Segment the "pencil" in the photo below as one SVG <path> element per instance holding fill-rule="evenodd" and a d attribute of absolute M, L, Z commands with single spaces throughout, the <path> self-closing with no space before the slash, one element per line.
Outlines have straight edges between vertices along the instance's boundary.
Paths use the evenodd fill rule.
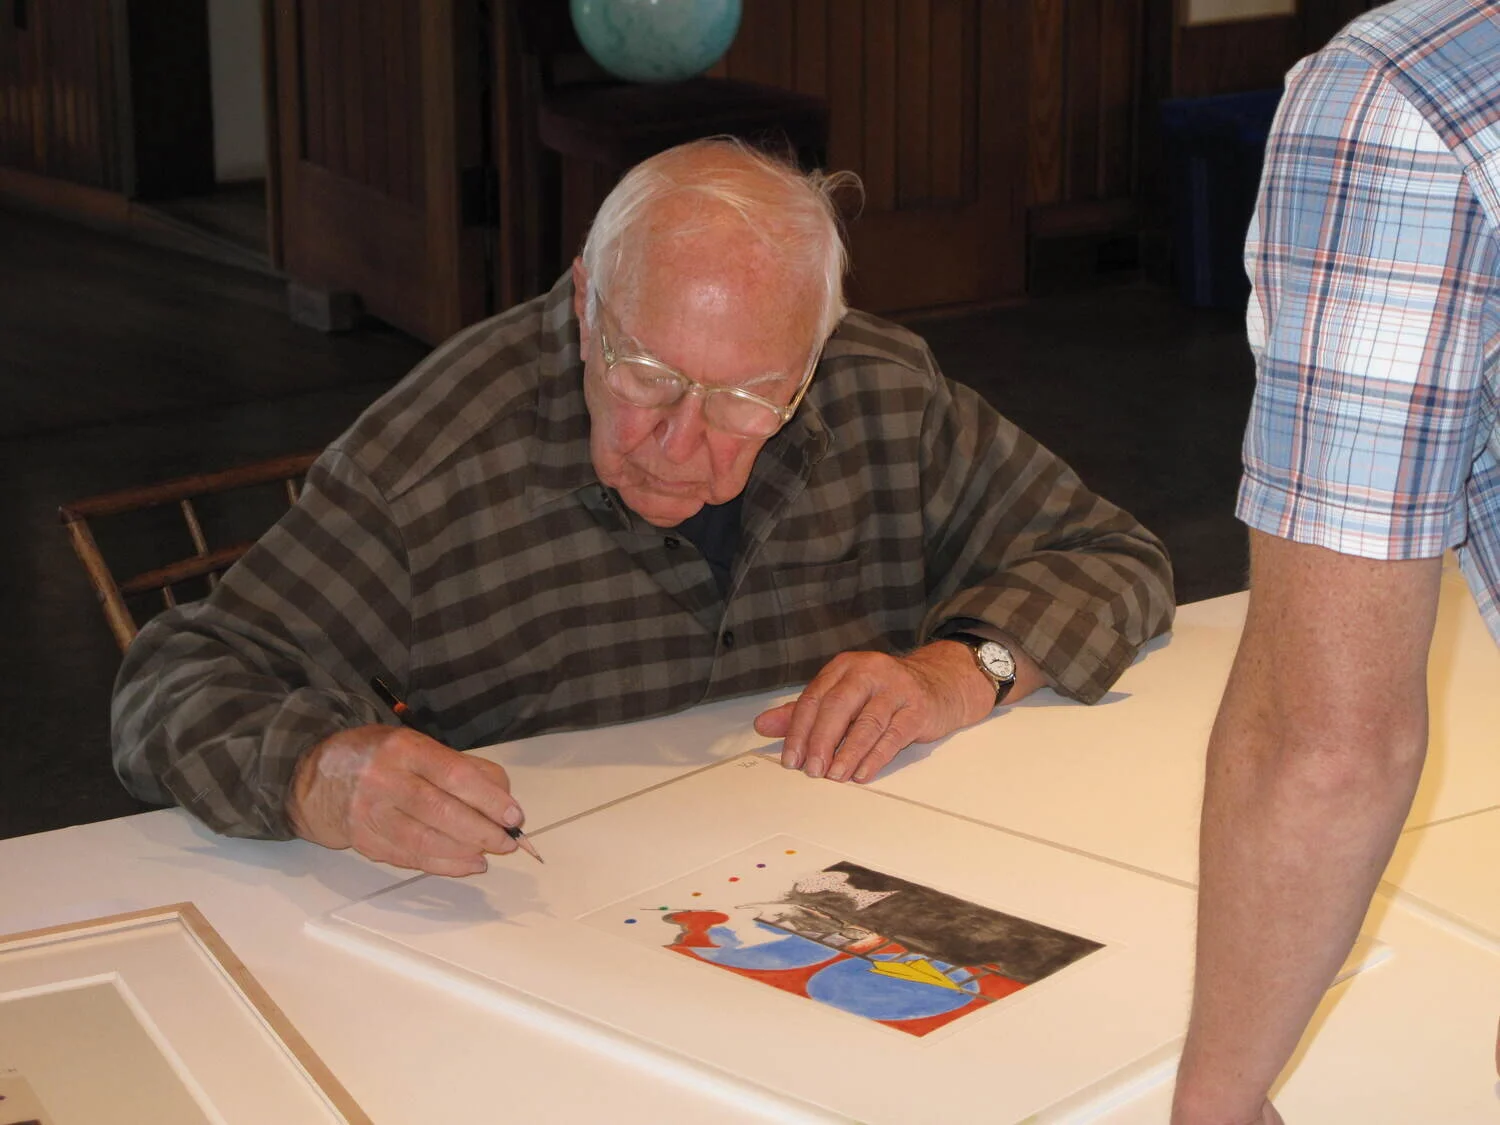
<path fill-rule="evenodd" d="M 376 694 L 406 726 L 423 733 L 411 713 L 410 707 L 394 693 L 381 677 L 376 676 L 369 679 L 370 686 Z M 524 850 L 539 862 L 544 862 L 538 851 L 520 827 L 500 826 Z"/>

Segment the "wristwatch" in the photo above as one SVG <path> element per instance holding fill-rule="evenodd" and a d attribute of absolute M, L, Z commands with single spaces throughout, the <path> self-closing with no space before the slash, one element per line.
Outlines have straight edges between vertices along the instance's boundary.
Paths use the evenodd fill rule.
<path fill-rule="evenodd" d="M 970 649 L 977 666 L 993 683 L 995 690 L 995 704 L 999 705 L 1006 697 L 1014 685 L 1016 677 L 1016 661 L 1011 651 L 1005 644 L 967 633 L 953 633 L 941 639 L 958 641 Z"/>

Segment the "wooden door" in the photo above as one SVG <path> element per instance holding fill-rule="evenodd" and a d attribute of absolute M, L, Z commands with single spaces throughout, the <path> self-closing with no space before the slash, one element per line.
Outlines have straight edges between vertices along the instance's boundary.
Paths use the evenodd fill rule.
<path fill-rule="evenodd" d="M 851 304 L 874 311 L 897 311 L 986 302 L 1021 295 L 1025 288 L 1026 228 L 1026 130 L 1030 0 L 757 0 L 744 5 L 741 29 L 729 54 L 715 72 L 818 94 L 828 99 L 830 120 L 828 167 L 858 172 L 865 186 L 864 206 L 849 221 Z"/>
<path fill-rule="evenodd" d="M 461 168 L 477 164 L 484 143 L 481 120 L 478 0 L 273 0 L 272 61 L 276 93 L 274 183 L 281 268 L 296 281 L 333 290 L 353 290 L 372 314 L 433 343 L 486 314 L 483 231 L 463 224 L 460 204 Z"/>

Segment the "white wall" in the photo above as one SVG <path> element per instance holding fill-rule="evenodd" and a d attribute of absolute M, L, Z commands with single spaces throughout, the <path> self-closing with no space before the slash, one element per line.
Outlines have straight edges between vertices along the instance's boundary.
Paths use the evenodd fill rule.
<path fill-rule="evenodd" d="M 266 131 L 262 92 L 261 21 L 259 0 L 208 0 L 216 180 L 223 182 L 263 178 L 266 174 Z"/>

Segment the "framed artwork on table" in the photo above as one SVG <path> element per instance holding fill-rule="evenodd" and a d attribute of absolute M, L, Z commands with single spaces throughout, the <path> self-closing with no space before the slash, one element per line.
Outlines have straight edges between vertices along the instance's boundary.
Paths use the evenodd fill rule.
<path fill-rule="evenodd" d="M 0 1125 L 80 1125 L 105 1121 L 121 1125 L 226 1125 L 274 1121 L 281 1125 L 368 1125 L 369 1120 L 194 905 L 183 903 L 0 937 Z"/>

